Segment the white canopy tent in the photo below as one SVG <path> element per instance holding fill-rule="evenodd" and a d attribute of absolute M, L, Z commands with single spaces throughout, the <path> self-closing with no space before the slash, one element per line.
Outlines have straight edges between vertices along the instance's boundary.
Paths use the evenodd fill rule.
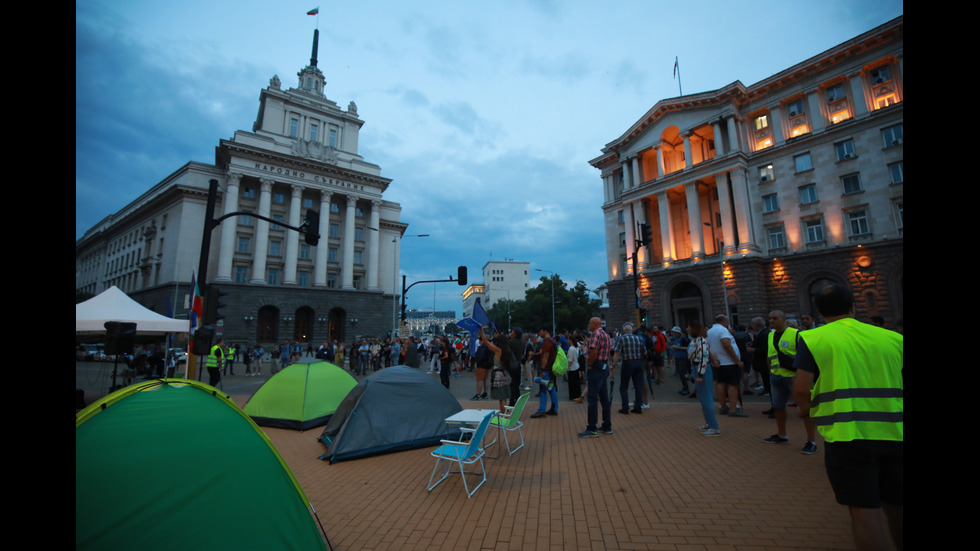
<path fill-rule="evenodd" d="M 189 332 L 189 321 L 172 319 L 147 309 L 132 299 L 114 285 L 97 296 L 76 306 L 76 334 L 94 334 L 105 333 L 105 323 L 109 321 L 135 323 L 137 334 L 145 335 L 152 334 L 185 333 Z"/>

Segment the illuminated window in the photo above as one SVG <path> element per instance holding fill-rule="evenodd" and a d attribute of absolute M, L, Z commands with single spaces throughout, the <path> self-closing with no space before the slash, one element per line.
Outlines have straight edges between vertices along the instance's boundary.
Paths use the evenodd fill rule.
<path fill-rule="evenodd" d="M 800 188 L 800 204 L 809 204 L 814 203 L 818 201 L 816 185 L 814 184 L 810 184 Z"/>
<path fill-rule="evenodd" d="M 900 101 L 897 86 L 895 80 L 892 76 L 890 67 L 886 64 L 869 71 L 868 76 L 874 108 L 876 110 L 896 104 Z"/>
<path fill-rule="evenodd" d="M 767 115 L 762 115 L 754 118 L 754 125 L 756 130 L 762 130 L 768 127 L 768 119 Z"/>
<path fill-rule="evenodd" d="M 837 84 L 826 89 L 826 94 L 828 105 L 828 113 L 832 124 L 835 124 L 850 119 L 848 101 L 843 84 Z"/>
<path fill-rule="evenodd" d="M 901 144 L 903 141 L 903 124 L 890 127 L 881 130 L 884 146 L 884 147 L 888 147 Z"/>
<path fill-rule="evenodd" d="M 759 173 L 760 183 L 768 182 L 774 180 L 774 174 L 773 165 L 769 164 L 769 165 L 759 168 Z"/>
<path fill-rule="evenodd" d="M 808 171 L 813 169 L 812 160 L 809 152 L 794 156 L 795 169 L 797 173 Z"/>
<path fill-rule="evenodd" d="M 794 137 L 801 136 L 809 133 L 810 131 L 805 111 L 805 99 L 799 99 L 787 104 L 787 108 L 789 124 L 789 136 Z"/>
<path fill-rule="evenodd" d="M 835 143 L 834 145 L 838 161 L 842 161 L 856 157 L 856 153 L 853 140 L 849 139 L 844 141 Z"/>
<path fill-rule="evenodd" d="M 771 194 L 763 197 L 764 209 L 763 213 L 769 213 L 774 212 L 779 210 L 778 198 L 776 194 Z"/>
<path fill-rule="evenodd" d="M 752 123 L 754 130 L 755 146 L 757 150 L 766 148 L 773 145 L 772 137 L 767 114 L 763 114 L 757 116 L 752 119 Z"/>

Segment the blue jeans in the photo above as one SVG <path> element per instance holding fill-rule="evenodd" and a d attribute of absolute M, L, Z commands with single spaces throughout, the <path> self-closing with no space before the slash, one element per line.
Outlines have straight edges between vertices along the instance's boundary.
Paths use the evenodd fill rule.
<path fill-rule="evenodd" d="M 707 365 L 701 383 L 695 383 L 695 389 L 701 404 L 703 414 L 705 422 L 710 429 L 719 429 L 714 408 L 714 396 L 713 391 L 714 385 L 712 371 L 712 366 Z"/>
<path fill-rule="evenodd" d="M 602 405 L 603 430 L 611 430 L 611 403 L 609 395 L 608 380 L 609 373 L 606 361 L 596 361 L 587 371 L 588 392 L 587 397 L 588 407 L 587 430 L 596 432 L 598 420 L 598 403 Z"/>
<path fill-rule="evenodd" d="M 544 413 L 546 411 L 549 397 L 550 397 L 553 411 L 557 412 L 558 404 L 557 384 L 552 384 L 550 390 L 548 389 L 548 385 L 539 383 L 539 390 L 540 400 L 538 412 Z M 552 375 L 547 372 L 542 372 L 540 377 L 543 381 L 547 378 L 550 382 Z"/>
<path fill-rule="evenodd" d="M 630 360 L 622 362 L 620 392 L 624 411 L 629 408 L 628 391 L 631 380 L 635 391 L 635 408 L 640 409 L 643 403 L 642 394 L 645 376 L 645 371 L 644 360 Z"/>

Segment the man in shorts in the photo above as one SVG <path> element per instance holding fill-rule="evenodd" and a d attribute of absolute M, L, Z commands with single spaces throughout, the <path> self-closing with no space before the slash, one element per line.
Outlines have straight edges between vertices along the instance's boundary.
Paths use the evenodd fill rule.
<path fill-rule="evenodd" d="M 799 415 L 814 422 L 826 440 L 825 465 L 837 502 L 848 507 L 857 549 L 881 549 L 889 547 L 889 535 L 898 549 L 903 549 L 903 445 L 904 441 L 903 420 L 903 335 L 854 320 L 853 293 L 840 285 L 831 285 L 821 290 L 815 298 L 816 307 L 827 324 L 801 333 L 795 363 L 797 374 L 794 383 L 794 394 L 799 405 Z"/>
<path fill-rule="evenodd" d="M 707 332 L 707 338 L 710 350 L 717 354 L 720 363 L 720 367 L 715 368 L 716 384 L 716 396 L 721 406 L 720 414 L 735 417 L 748 417 L 745 413 L 737 409 L 740 402 L 741 370 L 743 365 L 734 338 L 728 328 L 728 319 L 726 315 L 721 314 L 715 317 L 715 322 Z"/>

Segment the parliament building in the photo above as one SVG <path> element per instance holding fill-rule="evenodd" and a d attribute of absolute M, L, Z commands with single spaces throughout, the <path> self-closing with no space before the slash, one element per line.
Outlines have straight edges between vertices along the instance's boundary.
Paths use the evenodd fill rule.
<path fill-rule="evenodd" d="M 317 65 L 317 34 L 310 63 L 298 73 L 298 87 L 285 89 L 276 75 L 260 93 L 258 114 L 250 132 L 241 130 L 217 143 L 214 165 L 189 162 L 119 211 L 106 217 L 76 241 L 76 292 L 97 294 L 114 285 L 157 313 L 186 317 L 192 274 L 199 265 L 210 179 L 219 182 L 214 218 L 237 212 L 255 213 L 230 216 L 211 232 L 206 281 L 226 292 L 219 331 L 228 342 L 268 345 L 286 340 L 317 344 L 329 338 L 347 342 L 359 335 L 383 336 L 392 330 L 401 237 L 407 226 L 401 222 L 401 206 L 382 197 L 392 181 L 381 175 L 381 168 L 358 155 L 358 134 L 363 123 L 352 100 L 345 110 L 324 95 L 325 78 Z M 283 226 L 299 227 L 310 210 L 319 213 L 320 241 L 314 246 L 306 244 L 302 235 Z"/>
<path fill-rule="evenodd" d="M 660 100 L 589 163 L 601 173 L 610 310 L 607 317 L 613 324 L 635 319 L 641 308 L 650 322 L 670 327 L 696 320 L 709 324 L 716 314 L 728 312 L 734 323 L 748 324 L 750 319 L 780 308 L 791 318 L 815 311 L 812 296 L 828 283 L 845 284 L 855 292 L 858 319 L 883 318 L 886 327 L 894 328 L 904 313 L 903 218 L 904 20 L 902 16 L 748 87 L 737 81 L 716 90 Z"/>

